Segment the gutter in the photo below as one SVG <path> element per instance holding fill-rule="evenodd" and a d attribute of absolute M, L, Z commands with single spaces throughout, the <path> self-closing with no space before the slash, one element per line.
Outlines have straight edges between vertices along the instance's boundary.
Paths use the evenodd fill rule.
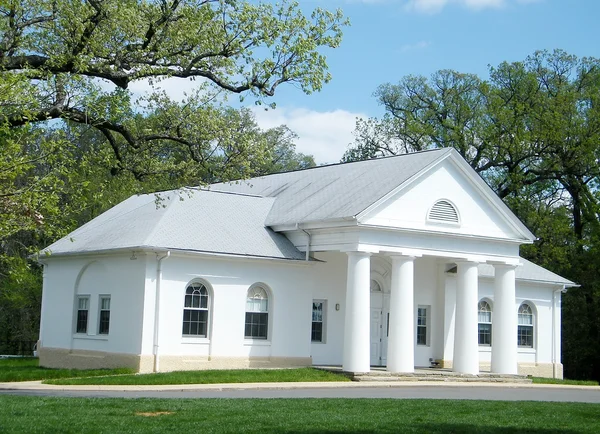
<path fill-rule="evenodd" d="M 160 295 L 162 275 L 162 261 L 170 257 L 171 253 L 169 250 L 160 258 L 158 252 L 156 255 L 157 259 L 156 278 L 155 303 L 154 333 L 153 340 L 153 353 L 154 357 L 153 372 L 159 372 L 160 365 L 159 362 L 159 331 L 160 309 Z"/>
<path fill-rule="evenodd" d="M 562 288 L 557 289 L 552 292 L 552 366 L 553 378 L 556 378 L 557 373 L 556 372 L 556 351 L 557 347 L 556 340 L 556 293 L 560 292 L 562 293 L 566 292 L 567 285 L 563 284 Z"/>

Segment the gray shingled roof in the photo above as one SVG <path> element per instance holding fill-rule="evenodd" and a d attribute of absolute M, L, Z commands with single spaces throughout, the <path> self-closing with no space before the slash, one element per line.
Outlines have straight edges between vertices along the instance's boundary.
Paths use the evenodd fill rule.
<path fill-rule="evenodd" d="M 243 193 L 278 198 L 264 224 L 271 226 L 354 217 L 388 193 L 451 152 L 450 147 L 399 156 L 358 162 L 317 167 L 305 170 L 270 175 L 232 183 L 220 183 L 211 185 L 210 190 Z"/>
<path fill-rule="evenodd" d="M 162 200 L 158 203 L 154 194 L 133 196 L 99 216 L 45 249 L 52 254 L 78 253 L 133 248 L 150 248 L 173 249 L 287 259 L 304 259 L 304 254 L 298 251 L 286 237 L 264 226 L 264 222 L 276 199 L 191 189 L 191 193 L 172 191 L 159 194 Z"/>
<path fill-rule="evenodd" d="M 554 283 L 569 286 L 577 286 L 575 283 L 556 274 L 523 258 L 520 258 L 522 265 L 516 268 L 515 273 L 517 280 Z M 489 264 L 482 264 L 478 265 L 479 277 L 494 277 L 494 267 Z"/>

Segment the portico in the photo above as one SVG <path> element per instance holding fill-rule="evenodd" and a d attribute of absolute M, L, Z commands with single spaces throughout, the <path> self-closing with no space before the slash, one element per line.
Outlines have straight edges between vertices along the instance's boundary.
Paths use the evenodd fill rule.
<path fill-rule="evenodd" d="M 479 287 L 478 266 L 481 262 L 491 264 L 495 268 L 494 289 L 494 317 L 491 372 L 497 374 L 517 374 L 517 308 L 515 294 L 515 274 L 518 258 L 494 258 L 458 256 L 450 257 L 444 252 L 379 252 L 371 246 L 368 251 L 346 251 L 348 260 L 347 277 L 343 369 L 350 372 L 366 372 L 370 371 L 372 347 L 373 330 L 369 331 L 375 323 L 368 324 L 373 310 L 370 304 L 372 286 L 371 261 L 375 256 L 378 262 L 385 261 L 390 265 L 385 274 L 389 274 L 389 304 L 381 310 L 387 312 L 380 327 L 386 330 L 379 339 L 386 339 L 388 344 L 383 346 L 386 369 L 393 373 L 412 373 L 418 364 L 414 361 L 418 336 L 416 329 L 422 326 L 430 328 L 426 333 L 438 333 L 442 325 L 437 320 L 436 331 L 431 330 L 433 321 L 427 319 L 428 324 L 418 324 L 425 319 L 418 318 L 419 309 L 415 303 L 415 261 L 426 258 L 432 273 L 437 274 L 437 268 L 449 269 L 456 263 L 454 321 L 452 368 L 455 372 L 475 375 L 479 373 L 478 317 Z M 444 271 L 434 292 L 441 293 L 446 289 L 446 279 L 454 279 Z M 443 310 L 443 306 L 429 306 L 429 315 Z M 432 353 L 445 353 L 441 344 Z M 430 266 L 437 263 L 436 269 Z"/>

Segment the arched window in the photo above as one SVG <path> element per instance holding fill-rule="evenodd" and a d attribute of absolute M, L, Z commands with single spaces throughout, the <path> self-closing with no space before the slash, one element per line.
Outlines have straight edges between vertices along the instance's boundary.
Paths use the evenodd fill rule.
<path fill-rule="evenodd" d="M 492 337 L 492 310 L 490 304 L 485 300 L 481 300 L 478 305 L 478 341 L 479 345 L 486 346 L 490 346 Z"/>
<path fill-rule="evenodd" d="M 444 199 L 436 201 L 430 209 L 427 216 L 427 220 L 434 222 L 445 223 L 460 224 L 459 214 L 455 206 L 449 201 Z"/>
<path fill-rule="evenodd" d="M 245 338 L 252 339 L 268 339 L 268 319 L 269 305 L 268 294 L 266 289 L 261 286 L 253 286 L 248 291 L 246 304 L 245 323 Z"/>
<path fill-rule="evenodd" d="M 518 314 L 518 347 L 533 348 L 534 315 L 532 307 L 528 303 L 524 303 L 519 307 Z"/>
<path fill-rule="evenodd" d="M 209 294 L 205 285 L 199 282 L 191 282 L 186 289 L 183 316 L 183 335 L 201 337 L 207 337 L 208 330 Z"/>

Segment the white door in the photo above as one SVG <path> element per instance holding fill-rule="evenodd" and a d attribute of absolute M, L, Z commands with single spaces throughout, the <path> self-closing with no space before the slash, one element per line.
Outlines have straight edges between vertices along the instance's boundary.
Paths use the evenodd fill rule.
<path fill-rule="evenodd" d="M 382 364 L 381 355 L 382 351 L 382 312 L 381 308 L 375 308 L 371 307 L 370 324 L 370 364 L 373 365 L 378 366 Z"/>
<path fill-rule="evenodd" d="M 381 338 L 382 342 L 381 349 L 381 366 L 387 366 L 387 350 L 388 346 L 389 326 L 389 309 L 390 295 L 386 293 L 383 294 L 382 323 L 382 329 Z"/>

